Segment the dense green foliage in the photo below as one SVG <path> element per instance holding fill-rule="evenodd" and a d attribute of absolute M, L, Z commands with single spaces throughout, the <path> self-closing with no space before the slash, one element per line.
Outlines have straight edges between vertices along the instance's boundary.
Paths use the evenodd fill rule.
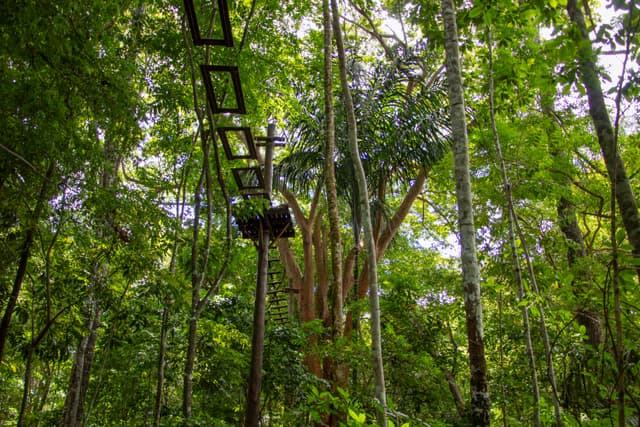
<path fill-rule="evenodd" d="M 288 144 L 276 153 L 278 184 L 292 192 L 305 214 L 316 201 L 319 212 L 314 230 L 315 283 L 321 283 L 319 264 L 326 262 L 327 207 L 323 185 L 324 130 L 321 3 L 304 1 L 228 1 L 235 45 L 228 49 L 193 46 L 181 1 L 54 1 L 10 0 L 0 3 L 0 314 L 0 425 L 163 425 L 242 426 L 249 369 L 257 256 L 253 242 L 241 238 L 235 226 L 227 240 L 228 202 L 240 197 L 230 169 L 245 163 L 227 160 L 210 130 L 236 122 L 263 134 L 269 121 L 276 121 Z M 469 135 L 492 421 L 495 425 L 533 425 L 538 399 L 541 425 L 555 425 L 554 402 L 559 405 L 564 426 L 614 426 L 623 410 L 627 425 L 638 425 L 640 414 L 640 301 L 637 251 L 629 244 L 587 104 L 576 52 L 584 45 L 566 13 L 566 1 L 489 1 L 457 2 Z M 445 85 L 441 67 L 444 60 L 439 1 L 355 0 L 340 4 L 363 161 L 369 185 L 374 228 L 384 231 L 422 170 L 427 180 L 378 264 L 383 348 L 389 419 L 395 426 L 469 426 L 469 374 Z M 372 377 L 367 304 L 358 296 L 358 278 L 365 267 L 347 138 L 344 106 L 337 102 L 335 158 L 344 259 L 354 254 L 355 284 L 344 299 L 348 334 L 331 336 L 326 313 L 305 324 L 298 321 L 296 294 L 292 294 L 289 321 L 281 325 L 267 318 L 261 415 L 264 426 L 373 425 L 377 408 Z M 640 145 L 638 105 L 640 61 L 640 10 L 634 2 L 613 1 L 585 10 L 595 55 L 623 66 L 613 71 L 600 70 L 617 144 L 636 198 L 640 191 Z M 198 68 L 199 63 L 238 65 L 248 113 L 241 117 L 209 114 Z M 185 415 L 183 388 L 190 341 L 189 328 L 197 314 L 191 412 Z M 78 424 L 64 421 L 76 392 L 72 381 L 82 353 L 86 369 Z M 523 307 L 530 314 L 532 346 L 540 389 L 536 400 L 523 329 Z M 347 372 L 343 384 L 327 373 L 319 377 L 308 371 L 310 355 L 323 361 L 325 370 Z M 518 223 L 515 258 L 509 246 L 509 197 Z M 301 261 L 305 243 L 299 234 L 290 241 L 293 255 Z M 514 265 L 522 269 L 524 295 L 519 295 Z M 256 203 L 245 203 L 247 215 L 255 217 Z M 554 367 L 557 391 L 549 377 L 549 363 Z M 217 2 L 200 0 L 202 7 L 214 9 Z M 317 310 L 324 308 L 318 285 Z M 500 173 L 503 160 L 509 182 Z M 552 348 L 544 347 L 546 330 Z"/>

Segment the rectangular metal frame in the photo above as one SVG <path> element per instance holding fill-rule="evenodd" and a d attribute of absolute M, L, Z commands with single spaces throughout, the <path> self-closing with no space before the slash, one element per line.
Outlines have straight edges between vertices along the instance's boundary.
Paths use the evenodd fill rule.
<path fill-rule="evenodd" d="M 244 168 L 233 168 L 232 171 L 235 180 L 240 190 L 264 190 L 264 180 L 261 168 L 259 167 L 246 167 Z M 249 173 L 253 173 L 255 177 L 255 181 L 252 186 L 251 183 L 247 183 L 243 180 L 243 176 Z"/>
<path fill-rule="evenodd" d="M 226 66 L 201 64 L 200 66 L 209 103 L 211 109 L 214 114 L 223 113 L 229 113 L 246 114 L 246 109 L 240 81 L 239 71 L 237 66 Z M 225 108 L 221 105 L 219 105 L 212 82 L 211 77 L 211 73 L 228 73 L 231 78 L 236 104 L 236 108 Z"/>
<path fill-rule="evenodd" d="M 191 32 L 194 45 L 198 46 L 207 45 L 212 45 L 229 47 L 233 47 L 233 38 L 227 2 L 226 0 L 217 0 L 218 10 L 220 17 L 221 28 L 223 39 L 206 38 L 201 35 L 194 3 L 194 0 L 184 0 L 185 11 Z"/>
<path fill-rule="evenodd" d="M 223 146 L 226 155 L 229 160 L 242 159 L 257 159 L 257 153 L 250 127 L 218 127 L 217 131 Z M 234 153 L 228 135 L 231 132 L 240 132 L 244 134 L 244 145 L 246 146 L 248 154 L 245 155 Z"/>

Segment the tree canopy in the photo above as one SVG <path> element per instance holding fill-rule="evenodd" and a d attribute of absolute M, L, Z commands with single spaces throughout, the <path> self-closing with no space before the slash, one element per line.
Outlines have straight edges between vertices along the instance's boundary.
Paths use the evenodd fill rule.
<path fill-rule="evenodd" d="M 99 2 L 7 0 L 0 9 L 0 426 L 200 425 L 205 426 L 249 425 L 250 372 L 260 372 L 255 405 L 258 426 L 331 426 L 638 425 L 640 418 L 640 246 L 639 179 L 640 6 L 633 1 L 344 1 L 138 0 Z M 271 234 L 265 260 L 265 296 L 256 293 L 260 262 L 258 238 L 247 233 L 247 223 Z M 266 298 L 260 367 L 255 360 L 255 310 Z M 267 209 L 279 207 L 296 230 L 286 236 L 276 234 Z M 275 142 L 273 180 L 268 180 L 265 141 Z"/>

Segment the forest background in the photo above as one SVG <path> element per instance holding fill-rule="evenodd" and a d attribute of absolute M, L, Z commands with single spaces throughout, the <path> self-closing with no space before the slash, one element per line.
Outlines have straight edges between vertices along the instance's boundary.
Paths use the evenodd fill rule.
<path fill-rule="evenodd" d="M 639 334 L 640 221 L 638 214 L 640 139 L 638 123 L 640 10 L 634 1 L 451 1 L 352 0 L 344 2 L 241 0 L 227 2 L 234 46 L 195 46 L 182 3 L 174 0 L 52 1 L 23 0 L 0 3 L 0 260 L 0 426 L 201 425 L 205 426 L 250 425 L 246 414 L 257 259 L 254 242 L 240 236 L 234 218 L 257 206 L 244 202 L 231 170 L 248 162 L 226 158 L 217 129 L 240 124 L 263 136 L 272 122 L 287 142 L 276 150 L 273 203 L 290 205 L 297 236 L 279 240 L 273 253 L 283 268 L 279 278 L 291 288 L 285 320 L 267 310 L 259 419 L 261 425 L 400 425 L 423 426 L 506 425 L 640 426 Z M 201 63 L 238 66 L 247 114 L 214 114 L 205 94 Z M 195 1 L 203 35 L 220 34 L 220 1 Z M 463 182 L 466 175 L 472 184 L 466 200 Z M 615 62 L 615 73 L 600 65 Z"/>

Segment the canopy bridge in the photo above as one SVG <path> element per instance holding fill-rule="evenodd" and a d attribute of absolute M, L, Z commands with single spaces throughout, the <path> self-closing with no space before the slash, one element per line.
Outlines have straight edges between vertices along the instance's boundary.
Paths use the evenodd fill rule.
<path fill-rule="evenodd" d="M 242 237 L 253 241 L 258 251 L 258 258 L 253 327 L 251 370 L 249 374 L 245 426 L 259 426 L 260 400 L 266 314 L 268 310 L 270 320 L 278 324 L 285 324 L 291 319 L 289 296 L 298 291 L 286 286 L 286 281 L 276 246 L 277 239 L 294 237 L 294 229 L 288 205 L 272 206 L 273 160 L 274 147 L 284 145 L 284 138 L 275 135 L 275 124 L 269 123 L 267 135 L 254 138 L 250 128 L 245 126 L 216 127 L 216 123 L 210 123 L 221 142 L 228 160 L 243 160 L 247 162 L 246 166 L 231 169 L 242 200 L 266 199 L 265 207 L 254 214 L 239 216 L 235 218 Z M 229 48 L 233 47 L 232 29 L 226 0 L 216 0 L 216 6 L 209 0 L 184 0 L 185 11 L 194 46 Z M 247 113 L 242 91 L 240 75 L 237 65 L 221 64 L 201 64 L 200 68 L 209 108 L 213 114 L 242 115 Z M 259 155 L 258 148 L 264 149 L 264 160 Z"/>

